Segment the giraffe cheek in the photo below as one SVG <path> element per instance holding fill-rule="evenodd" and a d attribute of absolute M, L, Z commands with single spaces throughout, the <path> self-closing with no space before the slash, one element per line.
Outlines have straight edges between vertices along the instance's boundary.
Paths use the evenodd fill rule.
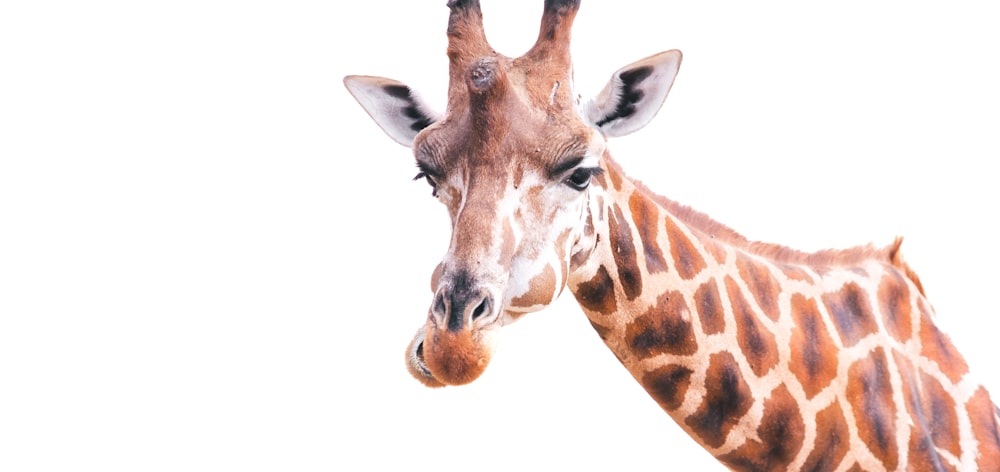
<path fill-rule="evenodd" d="M 529 287 L 527 292 L 520 296 L 513 298 L 510 303 L 510 307 L 522 312 L 536 311 L 542 309 L 553 301 L 561 291 L 561 287 L 557 287 L 556 273 L 551 265 L 546 265 L 541 273 L 533 277 L 528 285 Z"/>
<path fill-rule="evenodd" d="M 456 332 L 428 327 L 424 344 L 423 354 L 427 366 L 435 380 L 446 385 L 462 385 L 470 383 L 478 378 L 485 370 L 490 361 L 494 347 L 494 340 L 495 328 L 489 328 L 481 330 L 463 330 Z"/>

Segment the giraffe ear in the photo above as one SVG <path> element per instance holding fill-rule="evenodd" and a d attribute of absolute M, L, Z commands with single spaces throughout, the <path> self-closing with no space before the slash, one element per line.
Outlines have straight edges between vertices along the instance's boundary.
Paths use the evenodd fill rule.
<path fill-rule="evenodd" d="M 345 86 L 358 102 L 387 135 L 400 144 L 410 147 L 416 135 L 423 129 L 440 119 L 440 115 L 427 106 L 417 93 L 403 83 L 391 79 L 368 76 L 348 76 L 344 78 Z"/>
<path fill-rule="evenodd" d="M 670 50 L 643 59 L 618 70 L 601 92 L 588 103 L 584 109 L 588 120 L 603 131 L 607 137 L 623 136 L 638 130 L 650 122 L 664 102 L 680 66 L 682 56 L 679 50 Z"/>

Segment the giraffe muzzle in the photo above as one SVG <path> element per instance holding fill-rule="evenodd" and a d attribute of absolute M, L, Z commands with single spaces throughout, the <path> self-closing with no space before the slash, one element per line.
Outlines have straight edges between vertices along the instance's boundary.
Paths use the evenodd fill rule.
<path fill-rule="evenodd" d="M 484 372 L 490 361 L 495 347 L 495 338 L 500 326 L 496 324 L 480 329 L 468 329 L 457 332 L 433 327 L 429 321 L 426 326 L 419 329 L 406 351 L 406 361 L 408 370 L 413 377 L 428 387 L 439 387 L 447 385 L 462 385 L 470 383 L 475 380 Z"/>
<path fill-rule="evenodd" d="M 428 386 L 461 385 L 472 382 L 482 374 L 490 361 L 494 347 L 495 334 L 501 326 L 500 310 L 490 289 L 476 283 L 467 272 L 460 271 L 440 285 L 431 305 L 426 325 L 416 333 L 407 350 L 407 364 L 409 372 L 418 380 Z"/>

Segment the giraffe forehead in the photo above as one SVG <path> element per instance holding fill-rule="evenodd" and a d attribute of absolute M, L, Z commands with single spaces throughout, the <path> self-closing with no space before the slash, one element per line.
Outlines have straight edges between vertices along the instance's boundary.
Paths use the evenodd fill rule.
<path fill-rule="evenodd" d="M 554 67 L 539 67 L 544 64 L 491 56 L 482 58 L 471 65 L 465 79 L 457 80 L 454 76 L 449 86 L 449 100 L 444 119 L 421 132 L 415 140 L 414 149 L 419 162 L 422 155 L 437 162 L 444 170 L 474 165 L 478 171 L 495 174 L 529 168 L 542 170 L 569 155 L 585 155 L 595 139 L 595 131 L 581 118 L 567 71 Z"/>
<path fill-rule="evenodd" d="M 466 66 L 464 73 L 450 77 L 448 89 L 448 109 L 458 111 L 468 109 L 474 114 L 494 109 L 511 100 L 519 100 L 535 108 L 565 111 L 572 111 L 578 101 L 573 91 L 572 74 L 569 64 L 558 61 L 553 61 L 524 58 L 512 59 L 497 53 L 493 53 L 469 62 Z"/>

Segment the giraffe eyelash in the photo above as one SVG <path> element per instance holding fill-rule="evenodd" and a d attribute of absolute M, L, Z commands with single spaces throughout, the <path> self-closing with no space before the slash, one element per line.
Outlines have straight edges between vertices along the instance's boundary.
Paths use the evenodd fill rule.
<path fill-rule="evenodd" d="M 432 197 L 438 197 L 437 185 L 430 173 L 424 166 L 419 163 L 417 165 L 420 170 L 412 180 L 415 181 L 423 179 L 432 187 Z"/>

